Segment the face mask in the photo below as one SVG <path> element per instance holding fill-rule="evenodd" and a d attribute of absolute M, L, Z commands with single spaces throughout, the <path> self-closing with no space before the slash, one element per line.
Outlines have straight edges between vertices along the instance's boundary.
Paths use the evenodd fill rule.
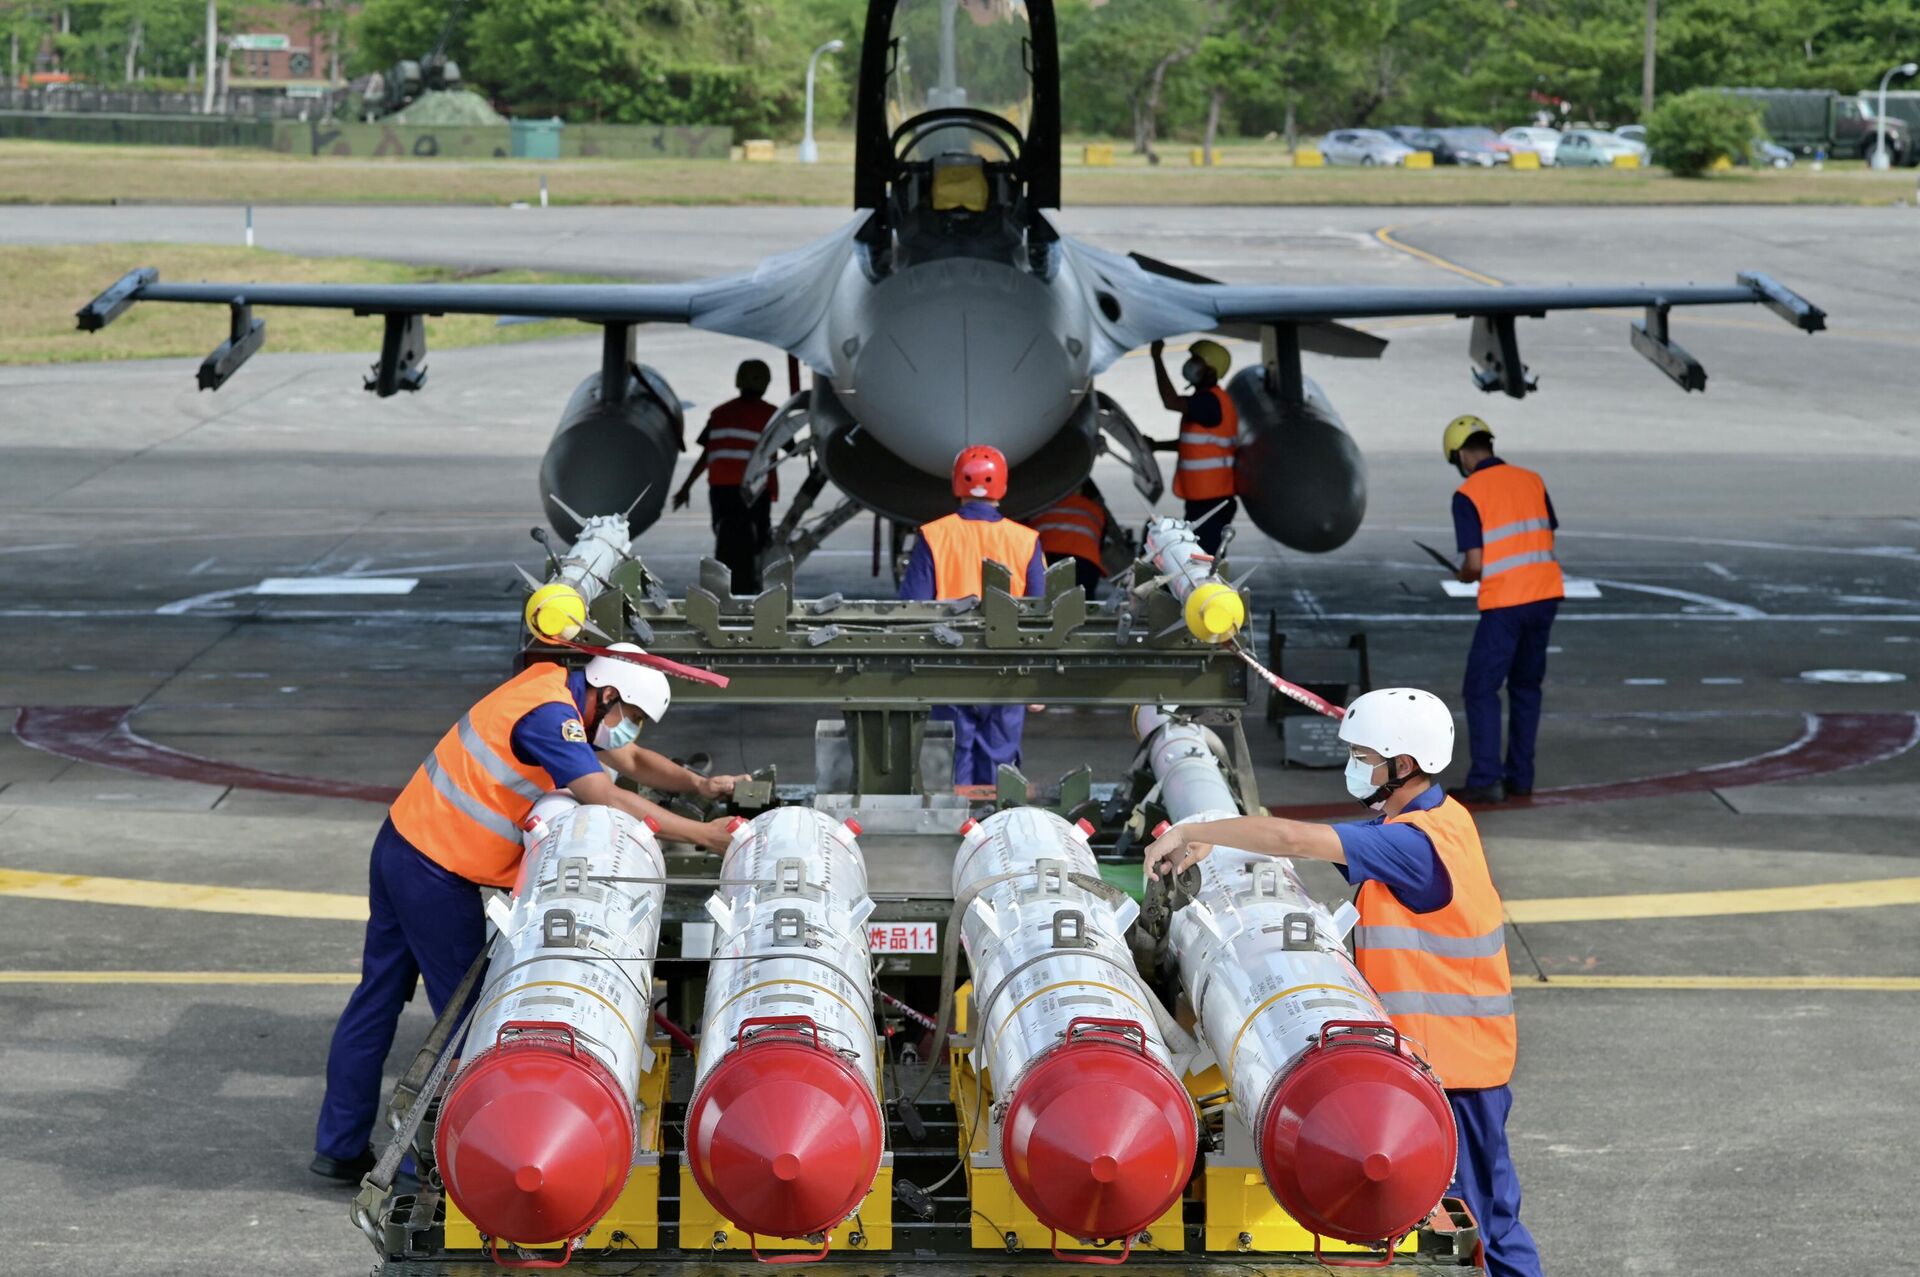
<path fill-rule="evenodd" d="M 1345 770 L 1345 781 L 1349 794 L 1360 802 L 1366 803 L 1381 788 L 1373 782 L 1372 777 L 1376 765 L 1369 764 L 1357 757 L 1350 757 Z"/>
<path fill-rule="evenodd" d="M 1182 377 L 1191 385 L 1198 385 L 1203 375 L 1208 369 L 1207 365 L 1196 359 L 1189 359 L 1182 365 Z"/>
<path fill-rule="evenodd" d="M 596 728 L 593 742 L 596 748 L 603 750 L 619 749 L 634 742 L 640 733 L 639 723 L 622 715 L 617 723 L 613 721 L 615 711 L 610 709 Z"/>

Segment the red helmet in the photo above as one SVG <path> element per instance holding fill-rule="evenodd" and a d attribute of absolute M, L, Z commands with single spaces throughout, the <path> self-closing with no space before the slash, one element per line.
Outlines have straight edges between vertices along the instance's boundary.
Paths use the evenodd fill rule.
<path fill-rule="evenodd" d="M 964 448 L 956 458 L 952 474 L 952 486 L 955 497 L 997 500 L 1004 499 L 1008 489 L 1008 468 L 1004 454 L 998 449 L 984 444 Z"/>

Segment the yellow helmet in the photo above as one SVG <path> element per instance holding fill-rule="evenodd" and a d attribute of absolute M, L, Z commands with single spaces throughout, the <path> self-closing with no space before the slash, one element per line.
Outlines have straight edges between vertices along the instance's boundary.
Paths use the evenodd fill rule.
<path fill-rule="evenodd" d="M 1203 363 L 1213 372 L 1217 380 L 1224 380 L 1231 364 L 1231 356 L 1223 345 L 1210 339 L 1201 339 L 1193 342 L 1189 348 L 1189 354 Z"/>
<path fill-rule="evenodd" d="M 541 587 L 530 596 L 525 606 L 524 617 L 529 630 L 538 638 L 546 640 L 576 638 L 586 624 L 587 610 L 583 597 L 569 584 L 556 582 Z"/>
<path fill-rule="evenodd" d="M 1443 453 L 1450 464 L 1456 462 L 1458 452 L 1466 440 L 1476 434 L 1485 433 L 1491 440 L 1492 434 L 1490 427 L 1479 417 L 1470 414 L 1457 417 L 1448 423 L 1443 432 Z"/>

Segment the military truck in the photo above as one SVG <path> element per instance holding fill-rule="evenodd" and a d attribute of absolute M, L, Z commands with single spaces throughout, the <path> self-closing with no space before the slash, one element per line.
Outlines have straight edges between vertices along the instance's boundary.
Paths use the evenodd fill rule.
<path fill-rule="evenodd" d="M 1880 129 L 1885 128 L 1890 157 L 1897 166 L 1919 163 L 1911 126 L 1890 109 L 1884 125 L 1877 122 L 1872 108 L 1862 97 L 1821 89 L 1728 88 L 1723 91 L 1757 102 L 1764 110 L 1763 123 L 1768 136 L 1777 143 L 1806 156 L 1823 150 L 1830 158 L 1865 159 L 1872 155 Z"/>

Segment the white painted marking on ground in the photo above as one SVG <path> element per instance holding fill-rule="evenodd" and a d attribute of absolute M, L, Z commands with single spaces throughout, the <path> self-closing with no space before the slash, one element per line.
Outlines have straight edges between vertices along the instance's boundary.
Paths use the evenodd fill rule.
<path fill-rule="evenodd" d="M 1766 614 L 1756 607 L 1709 595 L 1675 588 L 1596 578 L 1599 584 L 1614 588 L 1671 598 L 1718 610 L 1728 617 L 1749 620 L 1765 619 Z"/>
<path fill-rule="evenodd" d="M 215 565 L 217 561 L 217 556 L 208 556 L 186 572 L 186 576 L 198 576 L 203 574 Z"/>
<path fill-rule="evenodd" d="M 407 595 L 418 586 L 418 579 L 413 577 L 321 576 L 317 577 L 280 577 L 264 579 L 250 591 L 254 594 L 276 596 L 352 595 Z"/>
<path fill-rule="evenodd" d="M 1802 680 L 1814 683 L 1864 685 L 1889 684 L 1905 682 L 1906 674 L 1888 671 L 1846 669 L 1815 669 L 1801 672 L 1799 676 Z"/>
<path fill-rule="evenodd" d="M 1742 685 L 1744 680 L 1738 677 L 1704 677 L 1699 681 L 1704 685 L 1727 686 Z"/>
<path fill-rule="evenodd" d="M 37 552 L 48 552 L 67 549 L 76 548 L 78 543 L 42 543 L 29 545 L 0 548 L 0 555 L 23 554 Z"/>
<path fill-rule="evenodd" d="M 1738 580 L 1737 576 L 1730 570 L 1717 562 L 1709 561 L 1703 561 L 1701 565 L 1711 572 L 1725 580 Z"/>
<path fill-rule="evenodd" d="M 1634 686 L 1665 686 L 1668 682 L 1667 678 L 1657 677 L 1630 677 L 1622 680 L 1623 685 Z"/>

